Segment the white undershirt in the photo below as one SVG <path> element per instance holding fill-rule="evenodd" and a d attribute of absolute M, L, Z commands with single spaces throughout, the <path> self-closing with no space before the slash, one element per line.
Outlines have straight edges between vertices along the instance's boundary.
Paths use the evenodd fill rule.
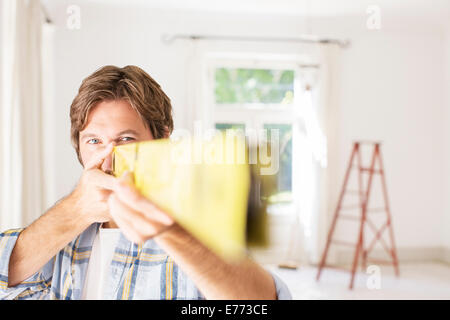
<path fill-rule="evenodd" d="M 100 228 L 95 238 L 92 249 L 89 261 L 87 273 L 82 295 L 82 299 L 87 300 L 95 300 L 104 299 L 104 295 L 105 285 L 115 250 L 120 234 L 120 229 L 116 228 Z"/>

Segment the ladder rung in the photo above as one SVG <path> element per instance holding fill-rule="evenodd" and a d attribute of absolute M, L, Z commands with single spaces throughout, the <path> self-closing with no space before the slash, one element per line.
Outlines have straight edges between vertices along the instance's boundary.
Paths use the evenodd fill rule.
<path fill-rule="evenodd" d="M 337 240 L 332 240 L 332 243 L 335 244 L 346 246 L 356 247 L 355 246 L 357 245 L 354 243 L 349 242 L 345 241 Z"/>
<path fill-rule="evenodd" d="M 358 169 L 362 172 L 369 172 L 378 173 L 382 174 L 383 172 L 383 170 L 379 169 L 373 169 L 373 170 L 369 167 L 361 167 L 357 165 L 353 164 L 355 165 L 350 166 L 354 169 Z"/>
<path fill-rule="evenodd" d="M 360 218 L 360 217 L 357 216 L 345 215 L 340 214 L 339 217 L 340 218 L 342 218 L 350 220 L 358 220 L 359 222 Z"/>
<path fill-rule="evenodd" d="M 381 212 L 386 211 L 386 208 L 382 207 L 378 207 L 380 208 L 367 208 L 368 213 L 369 211 L 372 212 Z"/>
<path fill-rule="evenodd" d="M 366 140 L 362 140 L 360 141 L 355 141 L 354 144 L 372 144 L 376 145 L 377 144 L 379 145 L 383 142 L 381 141 L 372 141 Z"/>
<path fill-rule="evenodd" d="M 370 172 L 382 174 L 383 172 L 382 170 L 378 169 L 374 169 L 362 167 L 361 169 L 360 167 L 360 171 L 363 172 Z"/>

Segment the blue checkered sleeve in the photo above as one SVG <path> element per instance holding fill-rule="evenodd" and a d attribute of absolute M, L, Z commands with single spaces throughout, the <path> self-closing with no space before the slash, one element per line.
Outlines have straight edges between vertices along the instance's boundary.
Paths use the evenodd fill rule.
<path fill-rule="evenodd" d="M 45 299 L 49 296 L 53 266 L 53 259 L 46 264 L 37 272 L 14 287 L 8 287 L 9 261 L 16 242 L 20 234 L 25 229 L 10 229 L 0 234 L 0 300 L 25 299 Z"/>

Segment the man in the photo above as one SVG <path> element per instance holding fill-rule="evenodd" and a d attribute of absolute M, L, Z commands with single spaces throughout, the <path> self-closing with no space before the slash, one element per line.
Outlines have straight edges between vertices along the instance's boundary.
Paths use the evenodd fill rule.
<path fill-rule="evenodd" d="M 290 298 L 290 293 L 282 281 L 249 259 L 233 264 L 227 263 L 210 251 L 179 225 L 168 215 L 140 194 L 132 185 L 127 176 L 117 179 L 111 175 L 111 154 L 113 146 L 131 142 L 168 137 L 173 129 L 171 102 L 160 87 L 147 73 L 135 66 L 119 67 L 107 66 L 100 69 L 84 80 L 70 110 L 72 143 L 84 170 L 76 188 L 25 229 L 8 230 L 0 235 L 0 298 L 5 299 L 274 299 Z"/>

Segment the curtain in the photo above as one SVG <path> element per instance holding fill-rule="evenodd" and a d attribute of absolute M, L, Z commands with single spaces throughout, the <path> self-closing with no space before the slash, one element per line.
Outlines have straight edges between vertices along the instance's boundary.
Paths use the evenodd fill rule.
<path fill-rule="evenodd" d="M 321 85 L 323 91 L 318 99 L 320 107 L 319 112 L 319 118 L 322 124 L 327 140 L 327 168 L 321 170 L 320 182 L 321 187 L 324 191 L 321 195 L 320 202 L 322 205 L 319 209 L 319 213 L 317 223 L 318 236 L 317 241 L 317 251 L 318 255 L 316 259 L 317 264 L 319 262 L 325 246 L 330 224 L 337 204 L 341 183 L 338 174 L 339 143 L 340 139 L 339 118 L 340 113 L 338 96 L 340 80 L 339 77 L 341 72 L 340 67 L 340 56 L 343 49 L 332 45 L 327 46 L 323 46 L 321 50 L 321 59 L 324 63 L 324 67 L 321 72 L 323 81 Z M 333 252 L 330 252 L 329 262 L 334 264 Z"/>
<path fill-rule="evenodd" d="M 315 99 L 317 107 L 317 118 L 320 126 L 323 130 L 327 143 L 327 155 L 326 166 L 319 166 L 317 161 L 315 165 L 315 170 L 317 177 L 317 190 L 319 190 L 315 208 L 316 212 L 314 222 L 316 233 L 314 240 L 314 253 L 311 257 L 311 261 L 315 264 L 319 263 L 326 241 L 329 227 L 335 208 L 338 197 L 340 187 L 337 174 L 338 170 L 337 166 L 339 146 L 339 105 L 338 101 L 339 81 L 339 65 L 340 54 L 342 49 L 333 45 L 321 46 L 320 53 L 322 67 L 319 72 L 320 84 L 316 93 Z M 330 255 L 330 262 L 333 258 Z"/>
<path fill-rule="evenodd" d="M 42 47 L 42 28 L 44 21 L 40 2 L 36 0 L 2 0 L 2 9 L 1 27 L 2 33 L 1 90 L 2 94 L 0 124 L 0 137 L 1 141 L 0 164 L 1 187 L 0 192 L 0 230 L 25 226 L 41 215 L 44 209 L 45 193 L 43 172 L 42 129 L 43 104 L 41 51 Z"/>
<path fill-rule="evenodd" d="M 317 264 L 320 260 L 326 240 L 329 223 L 333 212 L 338 190 L 335 165 L 337 157 L 338 127 L 338 113 L 336 99 L 336 76 L 340 49 L 334 46 L 326 45 L 320 45 L 317 52 L 319 68 L 307 68 L 301 70 L 300 81 L 295 92 L 302 92 L 295 103 L 297 107 L 296 120 L 294 127 L 296 131 L 296 149 L 298 164 L 294 176 L 295 192 L 298 196 L 296 205 L 298 216 L 299 250 L 297 255 L 303 263 Z"/>

